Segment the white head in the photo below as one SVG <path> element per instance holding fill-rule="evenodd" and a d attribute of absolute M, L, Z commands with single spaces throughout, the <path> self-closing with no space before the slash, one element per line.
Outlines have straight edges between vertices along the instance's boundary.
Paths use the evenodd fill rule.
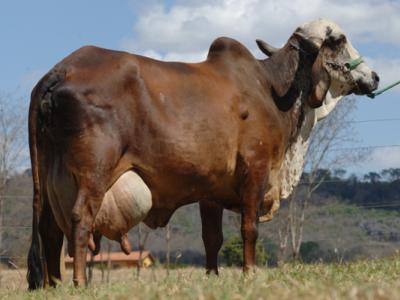
<path fill-rule="evenodd" d="M 297 29 L 290 38 L 287 45 L 298 45 L 299 51 L 307 53 L 315 57 L 315 60 L 312 67 L 311 77 L 313 89 L 308 103 L 313 108 L 321 108 L 320 111 L 326 110 L 330 112 L 341 97 L 353 93 L 358 95 L 369 94 L 378 87 L 379 79 L 378 75 L 370 69 L 362 59 L 359 53 L 352 45 L 350 41 L 340 27 L 332 21 L 324 19 L 319 19 L 304 24 Z M 257 40 L 258 45 L 261 50 L 269 56 L 272 56 L 280 50 L 273 47 L 262 41 Z"/>
<path fill-rule="evenodd" d="M 358 51 L 354 48 L 346 35 L 340 27 L 335 23 L 329 20 L 323 19 L 318 20 L 306 23 L 297 29 L 295 33 L 310 41 L 315 45 L 319 52 L 316 62 L 319 63 L 321 68 L 329 74 L 329 92 L 333 98 L 353 93 L 360 95 L 370 93 L 378 87 L 379 79 L 378 75 L 370 69 L 362 59 Z"/>
<path fill-rule="evenodd" d="M 275 48 L 260 40 L 256 40 L 259 47 L 267 56 L 272 56 L 271 61 L 276 57 L 280 63 L 276 69 L 285 71 L 289 70 L 290 80 L 283 80 L 283 88 L 273 82 L 274 77 L 280 78 L 275 72 L 272 76 L 272 87 L 277 95 L 281 97 L 286 94 L 291 84 L 299 64 L 300 55 L 297 55 L 297 60 L 290 55 L 296 50 L 309 60 L 308 67 L 312 69 L 307 82 L 311 82 L 304 117 L 298 135 L 292 141 L 286 151 L 284 160 L 279 171 L 275 176 L 275 181 L 279 188 L 279 193 L 274 194 L 270 193 L 264 198 L 274 202 L 274 207 L 278 207 L 279 199 L 287 198 L 298 183 L 303 170 L 304 162 L 309 143 L 310 134 L 317 121 L 327 116 L 335 107 L 338 102 L 343 96 L 353 93 L 360 95 L 369 94 L 378 87 L 379 76 L 369 68 L 365 63 L 360 60 L 360 55 L 337 24 L 328 20 L 320 19 L 302 25 L 296 30 L 282 49 Z M 273 208 L 267 215 L 263 216 L 262 221 L 272 218 Z M 287 64 L 281 63 L 287 60 Z"/>

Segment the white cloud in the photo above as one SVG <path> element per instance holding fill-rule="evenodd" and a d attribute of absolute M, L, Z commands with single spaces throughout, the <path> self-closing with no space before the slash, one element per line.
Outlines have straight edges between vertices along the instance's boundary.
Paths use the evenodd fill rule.
<path fill-rule="evenodd" d="M 400 147 L 389 147 L 387 148 L 378 148 L 373 150 L 369 158 L 364 163 L 362 168 L 366 171 L 377 171 L 388 168 L 400 168 Z"/>
<path fill-rule="evenodd" d="M 378 172 L 384 169 L 393 168 L 400 168 L 400 147 L 392 146 L 389 145 L 388 147 L 377 148 L 373 149 L 366 159 L 360 163 L 355 164 L 351 164 L 346 167 L 348 173 L 354 173 L 358 175 L 361 175 L 371 171 Z"/>
<path fill-rule="evenodd" d="M 180 60 L 184 61 L 193 62 L 206 59 L 208 52 L 207 50 L 203 51 L 185 52 L 184 53 L 176 52 L 171 52 L 167 53 L 164 57 L 165 60 L 170 61 L 176 61 Z"/>
<path fill-rule="evenodd" d="M 132 2 L 135 7 L 137 20 L 133 27 L 133 33 L 121 41 L 121 48 L 129 51 L 164 60 L 195 62 L 206 59 L 208 47 L 215 38 L 221 36 L 228 36 L 237 39 L 247 46 L 257 57 L 264 57 L 255 45 L 255 38 L 261 38 L 275 46 L 280 47 L 285 43 L 290 35 L 297 27 L 305 22 L 319 18 L 330 18 L 339 24 L 347 34 L 355 46 L 361 42 L 379 44 L 378 48 L 383 50 L 378 57 L 367 57 L 366 62 L 381 76 L 381 87 L 400 79 L 400 58 L 391 58 L 385 57 L 385 47 L 392 47 L 392 50 L 400 48 L 400 1 L 384 0 L 306 0 L 175 0 L 172 5 L 167 6 L 165 2 L 160 0 L 150 0 L 145 2 L 138 0 Z M 391 167 L 400 167 L 400 147 L 376 149 L 372 152 L 371 157 L 362 166 L 363 171 L 378 170 Z M 400 86 L 392 91 L 400 92 Z M 135 5 L 140 2 L 139 6 Z"/>
<path fill-rule="evenodd" d="M 238 39 L 253 50 L 255 50 L 254 38 L 264 38 L 269 42 L 278 46 L 283 44 L 296 27 L 307 21 L 321 17 L 325 17 L 335 20 L 350 36 L 352 40 L 367 41 L 390 43 L 400 45 L 400 4 L 394 1 L 386 0 L 379 1 L 373 0 L 336 1 L 322 0 L 282 0 L 278 1 L 252 0 L 182 1 L 177 0 L 174 6 L 168 7 L 161 1 L 152 1 L 145 7 L 141 6 L 137 21 L 134 26 L 133 38 L 126 38 L 120 43 L 123 49 L 138 53 L 143 53 L 150 50 L 156 52 L 163 58 L 171 56 L 177 59 L 189 57 L 193 60 L 199 60 L 204 59 L 204 53 L 214 38 L 225 35 Z"/>
<path fill-rule="evenodd" d="M 400 80 L 400 58 L 395 59 L 391 59 L 383 57 L 377 58 L 365 58 L 369 66 L 378 73 L 381 79 L 380 88 L 384 87 L 396 81 Z M 400 93 L 400 86 L 390 91 Z"/>

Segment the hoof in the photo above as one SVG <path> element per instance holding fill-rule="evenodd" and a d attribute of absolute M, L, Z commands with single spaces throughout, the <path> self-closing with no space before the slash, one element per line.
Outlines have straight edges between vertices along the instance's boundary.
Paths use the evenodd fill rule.
<path fill-rule="evenodd" d="M 214 275 L 219 276 L 219 273 L 217 268 L 212 268 L 214 269 L 207 269 L 206 271 L 206 275 Z"/>

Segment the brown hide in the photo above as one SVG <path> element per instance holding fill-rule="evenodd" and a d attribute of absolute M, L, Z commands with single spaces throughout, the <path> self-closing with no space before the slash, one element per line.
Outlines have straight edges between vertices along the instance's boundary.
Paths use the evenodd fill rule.
<path fill-rule="evenodd" d="M 237 187 L 243 175 L 240 171 L 240 165 L 248 155 L 266 162 L 270 166 L 277 166 L 283 154 L 285 142 L 291 135 L 296 124 L 284 123 L 288 118 L 272 102 L 263 64 L 257 60 L 238 42 L 228 39 L 218 39 L 211 47 L 207 61 L 199 64 L 165 63 L 143 57 L 92 47 L 81 48 L 55 67 L 57 71 L 65 74 L 63 79 L 56 85 L 52 94 L 53 107 L 50 114 L 58 117 L 44 129 L 52 132 L 51 141 L 55 157 L 63 156 L 64 168 L 76 178 L 95 172 L 97 164 L 104 155 L 107 162 L 104 167 L 107 171 L 100 170 L 103 184 L 99 189 L 104 193 L 121 174 L 131 169 L 136 171 L 150 188 L 153 196 L 153 207 L 146 220 L 150 227 L 165 226 L 170 213 L 179 206 L 206 198 L 215 200 L 229 208 L 240 208 Z M 286 91 L 291 79 L 285 79 Z M 259 152 L 265 154 L 260 157 L 254 155 Z"/>
<path fill-rule="evenodd" d="M 207 60 L 197 64 L 159 61 L 136 55 L 93 47 L 81 48 L 56 65 L 37 85 L 32 94 L 30 113 L 30 141 L 35 190 L 34 213 L 40 212 L 39 197 L 50 205 L 57 225 L 68 237 L 70 254 L 75 256 L 74 281 L 78 286 L 85 282 L 84 270 L 87 244 L 92 245 L 88 236 L 98 231 L 120 241 L 133 224 L 124 219 L 124 210 L 111 203 L 109 209 L 101 210 L 105 195 L 121 175 L 131 170 L 139 175 L 151 192 L 152 206 L 144 221 L 149 227 L 165 226 L 173 212 L 182 205 L 200 201 L 202 209 L 202 219 L 209 221 L 203 225 L 203 236 L 207 254 L 222 242 L 221 238 L 213 239 L 213 232 L 219 225 L 223 207 L 242 213 L 242 233 L 244 240 L 244 270 L 254 264 L 254 244 L 257 237 L 256 223 L 262 207 L 262 214 L 268 214 L 279 198 L 279 186 L 275 186 L 278 172 L 290 140 L 296 135 L 302 119 L 303 106 L 309 94 L 311 83 L 309 79 L 314 58 L 304 57 L 289 44 L 267 61 L 257 61 L 243 45 L 229 38 L 218 38 L 211 46 Z M 214 269 L 215 261 L 207 261 L 208 270 Z M 293 108 L 295 100 L 300 104 Z"/>

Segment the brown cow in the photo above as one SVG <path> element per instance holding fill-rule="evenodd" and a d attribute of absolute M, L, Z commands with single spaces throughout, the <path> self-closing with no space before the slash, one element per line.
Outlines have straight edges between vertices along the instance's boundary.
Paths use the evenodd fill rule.
<path fill-rule="evenodd" d="M 125 233 L 142 219 L 149 227 L 165 226 L 174 211 L 180 206 L 198 201 L 200 205 L 208 272 L 217 272 L 217 255 L 222 243 L 221 219 L 224 208 L 240 212 L 242 217 L 241 231 L 244 244 L 244 271 L 254 265 L 258 220 L 264 221 L 270 219 L 281 198 L 285 198 L 299 178 L 310 132 L 316 121 L 330 111 L 341 96 L 351 93 L 366 94 L 377 88 L 378 78 L 363 62 L 351 70 L 348 65 L 359 56 L 338 26 L 330 21 L 318 20 L 299 27 L 284 47 L 265 60 L 257 60 L 240 42 L 227 38 L 219 38 L 212 43 L 206 61 L 195 64 L 159 61 L 136 55 L 93 47 L 83 47 L 64 59 L 39 81 L 32 93 L 29 121 L 30 146 L 34 186 L 32 243 L 28 258 L 28 279 L 30 289 L 41 287 L 43 283 L 53 285 L 60 276 L 59 256 L 64 233 L 68 240 L 70 255 L 74 256 L 74 283 L 79 286 L 84 285 L 87 247 L 98 251 L 98 238 L 103 235 L 120 241 L 123 251 L 130 252 Z M 43 250 L 45 260 L 43 272 L 40 256 Z M 270 49 L 260 42 L 261 49 L 268 54 Z"/>

